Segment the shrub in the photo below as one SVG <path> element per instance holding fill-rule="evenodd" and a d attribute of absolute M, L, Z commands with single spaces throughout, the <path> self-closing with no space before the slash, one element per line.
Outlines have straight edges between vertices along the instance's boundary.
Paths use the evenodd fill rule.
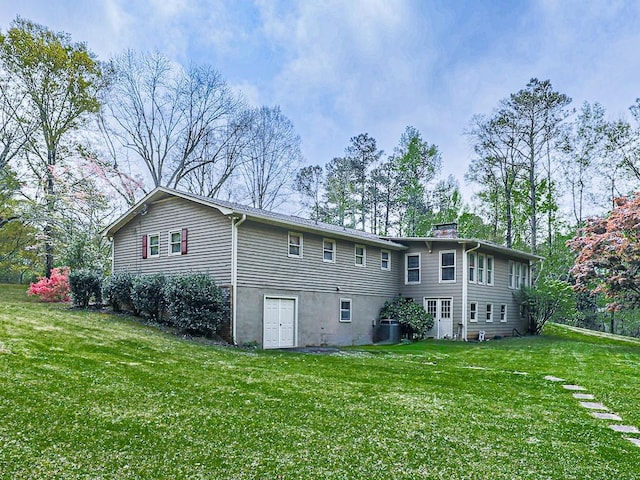
<path fill-rule="evenodd" d="M 380 319 L 396 319 L 400 324 L 402 333 L 412 339 L 416 336 L 422 339 L 433 326 L 434 322 L 433 316 L 427 313 L 423 307 L 409 298 L 404 298 L 399 296 L 390 301 L 386 301 L 380 312 Z"/>
<path fill-rule="evenodd" d="M 174 325 L 194 333 L 209 335 L 215 333 L 222 321 L 224 304 L 222 294 L 212 278 L 205 274 L 192 274 L 170 278 L 165 286 L 165 298 L 168 306 L 170 322 Z"/>
<path fill-rule="evenodd" d="M 70 290 L 74 305 L 80 306 L 84 308 L 88 307 L 92 298 L 97 306 L 102 303 L 102 276 L 97 272 L 86 269 L 79 269 L 71 272 L 68 277 Z"/>
<path fill-rule="evenodd" d="M 69 272 L 69 267 L 61 267 L 52 269 L 50 278 L 42 277 L 35 283 L 31 283 L 29 288 L 27 294 L 31 296 L 38 296 L 41 302 L 65 302 L 69 300 L 69 284 L 68 280 Z"/>
<path fill-rule="evenodd" d="M 165 303 L 164 300 L 164 286 L 166 282 L 165 277 L 161 274 L 147 275 L 133 277 L 131 293 L 131 299 L 135 310 L 140 313 L 151 317 L 156 320 L 160 320 Z"/>
<path fill-rule="evenodd" d="M 133 304 L 132 297 L 133 279 L 135 278 L 128 272 L 116 272 L 106 279 L 103 286 L 103 297 L 111 306 L 114 312 L 120 312 L 128 308 L 132 309 L 134 314 L 138 313 Z"/>

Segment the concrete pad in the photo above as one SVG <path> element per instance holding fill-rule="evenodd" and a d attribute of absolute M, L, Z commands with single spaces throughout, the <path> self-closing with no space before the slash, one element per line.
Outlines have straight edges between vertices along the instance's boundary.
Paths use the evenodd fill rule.
<path fill-rule="evenodd" d="M 639 447 L 640 447 L 640 439 L 636 438 L 628 437 L 622 437 L 625 439 L 629 441 L 635 445 Z"/>
<path fill-rule="evenodd" d="M 546 380 L 554 382 L 561 382 L 565 381 L 564 379 L 549 375 L 548 375 L 543 378 Z"/>
<path fill-rule="evenodd" d="M 573 396 L 574 398 L 582 400 L 591 400 L 595 399 L 595 396 L 592 394 L 578 393 L 574 393 Z"/>
<path fill-rule="evenodd" d="M 623 420 L 622 419 L 621 417 L 613 413 L 599 412 L 591 412 L 591 415 L 596 418 L 601 419 L 619 421 Z"/>
<path fill-rule="evenodd" d="M 628 425 L 619 425 L 615 424 L 613 425 L 608 425 L 610 426 L 608 427 L 617 432 L 628 433 L 640 433 L 640 431 L 637 427 Z"/>
<path fill-rule="evenodd" d="M 608 410 L 608 408 L 601 403 L 597 402 L 580 402 L 580 405 L 585 408 L 589 409 L 600 410 Z"/>
<path fill-rule="evenodd" d="M 569 384 L 568 384 L 563 385 L 563 386 L 566 390 L 577 391 L 583 391 L 587 389 L 583 387 L 582 386 Z"/>

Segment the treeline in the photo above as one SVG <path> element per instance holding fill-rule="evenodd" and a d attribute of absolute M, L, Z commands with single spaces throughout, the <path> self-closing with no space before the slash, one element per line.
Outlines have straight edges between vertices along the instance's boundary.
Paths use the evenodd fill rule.
<path fill-rule="evenodd" d="M 385 158 L 383 150 L 378 150 L 376 140 L 365 133 L 352 137 L 343 157 L 334 158 L 324 166 L 317 165 L 304 167 L 297 174 L 294 187 L 301 195 L 309 217 L 316 220 L 387 236 L 424 236 L 429 234 L 434 224 L 446 222 L 459 221 L 462 234 L 474 236 L 485 236 L 482 220 L 468 210 L 463 203 L 458 183 L 453 177 L 441 178 L 442 158 L 437 146 L 424 140 L 420 132 L 412 127 L 407 127 L 393 153 Z"/>

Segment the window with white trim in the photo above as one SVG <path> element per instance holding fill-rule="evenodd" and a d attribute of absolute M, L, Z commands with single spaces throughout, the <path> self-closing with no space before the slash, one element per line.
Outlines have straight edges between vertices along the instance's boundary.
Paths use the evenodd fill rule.
<path fill-rule="evenodd" d="M 516 263 L 516 273 L 515 277 L 516 281 L 516 285 L 515 287 L 516 289 L 520 289 L 522 285 L 521 284 L 521 265 L 520 263 Z"/>
<path fill-rule="evenodd" d="M 381 262 L 380 266 L 381 270 L 391 270 L 391 256 L 390 251 L 386 250 L 381 250 Z"/>
<path fill-rule="evenodd" d="M 336 253 L 336 244 L 335 240 L 327 239 L 323 239 L 323 262 L 335 263 Z"/>
<path fill-rule="evenodd" d="M 355 265 L 358 266 L 365 267 L 366 265 L 366 247 L 363 245 L 355 245 L 354 250 L 355 261 Z"/>
<path fill-rule="evenodd" d="M 486 284 L 490 286 L 494 284 L 494 257 L 492 256 L 487 255 L 486 258 Z"/>
<path fill-rule="evenodd" d="M 352 300 L 347 298 L 341 298 L 340 301 L 339 322 L 352 322 Z"/>
<path fill-rule="evenodd" d="M 302 258 L 303 254 L 303 235 L 299 233 L 289 232 L 288 237 L 288 257 L 295 257 Z"/>
<path fill-rule="evenodd" d="M 486 318 L 485 316 L 486 322 L 493 322 L 493 311 L 492 304 L 488 303 L 486 306 Z"/>
<path fill-rule="evenodd" d="M 502 304 L 500 308 L 500 322 L 507 322 L 507 306 L 506 304 Z"/>
<path fill-rule="evenodd" d="M 155 234 L 148 234 L 148 257 L 158 257 L 160 254 L 160 234 L 159 233 Z"/>
<path fill-rule="evenodd" d="M 522 286 L 529 286 L 529 266 L 526 264 L 522 264 Z"/>
<path fill-rule="evenodd" d="M 510 289 L 515 289 L 515 265 L 514 261 L 510 260 L 508 262 L 508 284 Z"/>
<path fill-rule="evenodd" d="M 477 258 L 478 262 L 477 269 L 477 283 L 480 284 L 484 284 L 485 282 L 485 255 L 483 254 L 478 254 Z"/>
<path fill-rule="evenodd" d="M 470 306 L 469 315 L 470 313 L 469 321 L 472 322 L 477 322 L 477 302 L 472 302 L 471 301 Z"/>
<path fill-rule="evenodd" d="M 476 259 L 477 257 L 475 252 L 471 252 L 467 254 L 468 262 L 468 279 L 469 283 L 475 283 L 476 281 Z"/>
<path fill-rule="evenodd" d="M 441 251 L 440 254 L 440 283 L 452 283 L 456 281 L 455 262 L 455 251 Z"/>
<path fill-rule="evenodd" d="M 187 253 L 187 228 L 182 229 L 168 232 L 168 255 L 183 255 Z"/>
<path fill-rule="evenodd" d="M 405 254 L 405 284 L 419 284 L 421 275 L 420 269 L 421 257 L 419 252 L 415 254 Z"/>

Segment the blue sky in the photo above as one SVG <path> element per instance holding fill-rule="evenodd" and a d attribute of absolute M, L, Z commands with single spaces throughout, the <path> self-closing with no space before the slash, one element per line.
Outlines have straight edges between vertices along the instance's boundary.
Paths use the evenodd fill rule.
<path fill-rule="evenodd" d="M 378 147 L 391 154 L 407 124 L 417 127 L 427 141 L 437 144 L 443 156 L 444 174 L 454 174 L 464 188 L 464 175 L 473 153 L 463 133 L 474 113 L 490 113 L 500 99 L 524 87 L 530 78 L 550 79 L 555 88 L 573 98 L 574 109 L 586 101 L 603 103 L 611 118 L 628 117 L 627 109 L 640 94 L 640 2 L 550 0 L 546 1 L 380 0 L 308 1 L 159 0 L 0 0 L 0 26 L 4 31 L 16 14 L 72 35 L 73 40 L 83 41 L 103 60 L 126 49 L 158 50 L 180 63 L 205 63 L 213 66 L 254 105 L 279 105 L 300 133 L 306 163 L 322 164 L 343 153 L 351 137 L 365 131 L 378 140 Z"/>

